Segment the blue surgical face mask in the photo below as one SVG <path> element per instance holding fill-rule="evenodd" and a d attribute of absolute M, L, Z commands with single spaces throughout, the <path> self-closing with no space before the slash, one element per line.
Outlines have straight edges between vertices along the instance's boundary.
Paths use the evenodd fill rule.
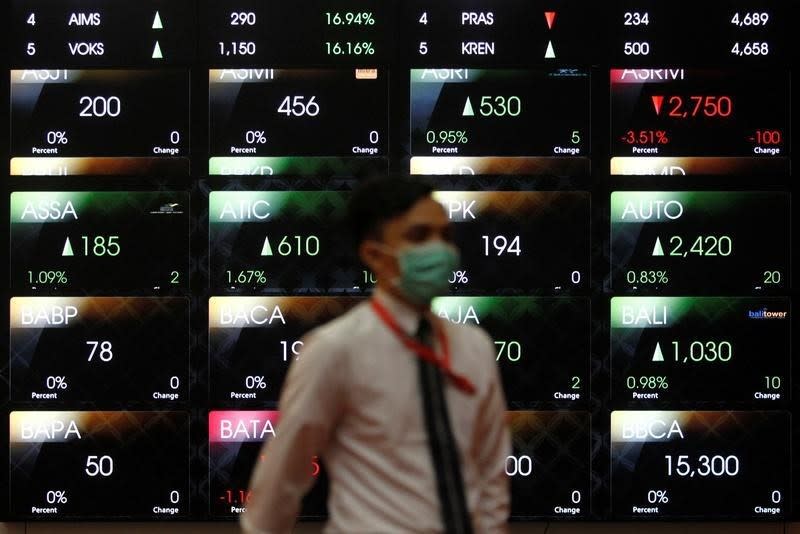
<path fill-rule="evenodd" d="M 392 283 L 411 301 L 420 305 L 428 305 L 434 297 L 447 293 L 450 284 L 449 280 L 454 270 L 459 266 L 460 256 L 458 249 L 451 244 L 439 240 L 405 247 L 396 252 L 391 251 L 386 247 L 388 252 L 397 258 L 400 271 L 400 276 Z"/>

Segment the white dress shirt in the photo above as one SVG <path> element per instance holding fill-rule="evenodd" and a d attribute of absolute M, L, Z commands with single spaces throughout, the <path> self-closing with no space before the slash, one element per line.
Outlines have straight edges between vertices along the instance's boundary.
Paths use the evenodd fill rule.
<path fill-rule="evenodd" d="M 257 464 L 251 480 L 251 498 L 240 523 L 247 534 L 274 534 L 292 531 L 302 498 L 314 482 L 309 467 L 313 455 L 321 456 L 330 480 L 326 533 L 443 532 L 435 475 L 432 465 L 419 386 L 417 356 L 403 345 L 366 302 L 308 334 L 299 358 L 291 365 L 278 403 L 281 414 L 275 437 L 265 445 L 265 460 Z M 505 459 L 511 453 L 510 436 L 505 420 L 506 403 L 495 359 L 494 343 L 482 329 L 441 321 L 450 347 L 453 370 L 469 379 L 477 387 L 474 395 L 465 394 L 444 377 L 445 395 L 454 437 L 459 450 L 466 499 L 475 533 L 506 532 L 510 501 L 509 480 L 505 472 Z M 375 293 L 403 330 L 413 336 L 418 326 L 420 314 L 384 292 Z"/>

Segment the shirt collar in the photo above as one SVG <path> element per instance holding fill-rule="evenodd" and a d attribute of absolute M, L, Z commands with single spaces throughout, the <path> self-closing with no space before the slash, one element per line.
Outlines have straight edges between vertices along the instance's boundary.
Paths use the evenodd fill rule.
<path fill-rule="evenodd" d="M 377 299 L 387 310 L 392 315 L 399 326 L 410 336 L 414 336 L 419 326 L 419 322 L 422 316 L 419 312 L 385 291 L 380 289 L 376 289 L 373 294 L 373 298 Z"/>

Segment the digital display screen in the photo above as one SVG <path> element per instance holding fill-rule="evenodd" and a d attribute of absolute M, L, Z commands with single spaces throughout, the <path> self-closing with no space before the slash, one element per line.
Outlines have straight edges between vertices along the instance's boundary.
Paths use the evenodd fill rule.
<path fill-rule="evenodd" d="M 359 265 L 343 227 L 347 198 L 347 193 L 328 191 L 292 191 L 288 192 L 266 191 L 215 191 L 210 194 L 209 216 L 210 232 L 210 270 L 212 287 L 233 293 L 242 290 L 277 293 L 284 291 L 357 289 L 369 281 L 368 274 Z"/>
<path fill-rule="evenodd" d="M 11 156 L 10 175 L 15 176 L 38 175 L 151 175 L 186 176 L 189 172 L 189 72 L 180 70 L 11 70 Z"/>
<path fill-rule="evenodd" d="M 201 46 L 208 60 L 240 65 L 254 62 L 328 64 L 376 63 L 387 57 L 389 45 L 388 16 L 390 3 L 383 0 L 338 0 L 334 3 L 324 0 L 302 0 L 290 2 L 264 2 L 260 0 L 237 0 L 221 2 L 217 0 L 204 0 L 201 4 L 206 10 L 209 23 Z"/>
<path fill-rule="evenodd" d="M 485 329 L 493 339 L 497 363 L 500 369 L 505 394 L 510 407 L 515 409 L 524 408 L 533 402 L 551 402 L 571 404 L 587 402 L 588 378 L 590 359 L 590 323 L 589 300 L 585 298 L 551 297 L 440 297 L 433 300 L 432 310 L 440 317 L 454 323 L 479 326 Z"/>
<path fill-rule="evenodd" d="M 591 18 L 586 16 L 586 4 L 578 0 L 560 0 L 545 2 L 532 2 L 525 0 L 507 0 L 500 2 L 465 2 L 458 0 L 404 0 L 402 7 L 402 22 L 405 52 L 413 64 L 429 66 L 453 63 L 465 65 L 549 63 L 558 62 L 572 63 L 585 62 L 593 50 L 585 46 L 585 36 L 592 33 Z"/>
<path fill-rule="evenodd" d="M 210 497 L 211 515 L 220 518 L 235 518 L 246 510 L 250 500 L 249 483 L 252 472 L 256 463 L 265 459 L 262 450 L 264 442 L 275 437 L 280 415 L 279 411 L 211 411 L 209 415 L 209 455 Z M 327 479 L 318 457 L 309 458 L 309 476 L 313 476 L 315 480 L 314 486 L 304 498 L 300 518 L 322 518 L 326 515 Z"/>
<path fill-rule="evenodd" d="M 446 236 L 460 251 L 429 310 L 442 325 L 483 329 L 503 392 L 514 446 L 504 465 L 511 480 L 511 521 L 796 520 L 800 515 L 797 408 L 800 366 L 794 365 L 792 316 L 797 278 L 793 148 L 796 2 L 784 0 L 546 0 L 8 0 L 0 5 L 5 34 L 0 96 L 7 98 L 0 133 L 5 168 L 0 215 L 8 273 L 4 291 L 7 359 L 0 367 L 0 454 L 10 459 L 4 483 L 0 484 L 0 526 L 5 521 L 236 521 L 248 505 L 251 474 L 278 428 L 280 391 L 310 332 L 369 302 L 379 274 L 361 261 L 346 211 L 354 190 L 372 178 L 412 176 L 430 185 L 449 222 Z M 328 479 L 320 458 L 308 458 L 308 471 L 318 482 L 303 502 L 300 520 L 325 521 Z M 390 199 L 365 199 L 377 214 L 394 218 L 407 189 Z M 430 238 L 412 230 L 403 237 L 406 244 Z"/>
<path fill-rule="evenodd" d="M 12 29 L 12 63 L 19 65 L 45 67 L 67 63 L 81 65 L 141 64 L 155 67 L 164 63 L 184 62 L 192 59 L 194 48 L 193 24 L 189 15 L 195 9 L 191 0 L 144 0 L 111 4 L 103 0 L 13 0 L 10 24 Z"/>
<path fill-rule="evenodd" d="M 451 276 L 451 289 L 455 292 L 464 293 L 508 291 L 538 291 L 557 294 L 581 291 L 588 288 L 590 248 L 590 208 L 589 195 L 583 192 L 436 191 L 433 197 L 443 205 L 454 228 L 455 241 L 461 252 L 461 265 Z"/>
<path fill-rule="evenodd" d="M 613 395 L 616 399 L 646 403 L 650 401 L 690 401 L 749 402 L 757 405 L 784 404 L 789 400 L 791 389 L 790 363 L 791 359 L 790 342 L 791 321 L 789 298 L 733 297 L 616 297 L 611 299 L 611 344 Z"/>
<path fill-rule="evenodd" d="M 218 69 L 209 71 L 211 144 L 209 166 L 209 175 L 268 175 L 351 174 L 368 171 L 386 170 L 388 138 L 386 110 L 388 106 L 387 72 L 381 69 L 300 70 L 263 68 L 259 69 Z"/>
<path fill-rule="evenodd" d="M 10 357 L 11 399 L 17 401 L 56 400 L 60 401 L 109 402 L 143 401 L 171 403 L 187 400 L 189 369 L 189 298 L 117 297 L 17 297 L 11 299 L 9 351 Z"/>
<path fill-rule="evenodd" d="M 260 402 L 277 402 L 289 365 L 298 357 L 303 345 L 301 339 L 308 331 L 341 315 L 365 299 L 350 297 L 212 297 L 209 301 L 210 396 L 216 402 L 246 403 L 250 400 Z"/>
<path fill-rule="evenodd" d="M 731 516 L 775 520 L 786 516 L 791 508 L 790 437 L 790 417 L 787 412 L 769 411 L 613 411 L 611 415 L 611 491 L 613 516 L 620 518 L 726 518 Z"/>
<path fill-rule="evenodd" d="M 506 416 L 511 431 L 513 452 L 506 460 L 505 470 L 511 481 L 511 519 L 562 518 L 581 518 L 586 516 L 589 510 L 590 456 L 590 415 L 586 412 L 546 411 L 509 411 Z"/>
<path fill-rule="evenodd" d="M 784 291 L 789 287 L 790 231 L 790 210 L 789 195 L 778 192 L 614 192 L 611 196 L 611 284 L 616 292 L 705 292 L 712 286 L 714 292 L 732 293 L 757 291 L 774 293 Z M 753 221 L 770 230 L 761 232 L 754 230 Z"/>
<path fill-rule="evenodd" d="M 589 173 L 590 135 L 589 122 L 590 80 L 588 71 L 572 68 L 532 70 L 454 69 L 411 69 L 411 174 L 482 175 L 488 174 L 581 176 Z"/>
<path fill-rule="evenodd" d="M 14 516 L 31 519 L 59 519 L 88 517 L 157 519 L 161 520 L 188 515 L 189 508 L 189 414 L 182 412 L 121 411 L 15 411 L 10 413 L 10 507 Z"/>
<path fill-rule="evenodd" d="M 145 290 L 157 292 L 189 289 L 189 195 L 185 192 L 92 192 L 15 192 L 11 194 L 11 241 L 16 244 L 11 251 L 11 284 L 15 289 L 39 293 L 78 290 L 115 290 L 120 291 Z"/>
<path fill-rule="evenodd" d="M 713 174 L 737 175 L 757 173 L 788 174 L 790 159 L 790 77 L 787 71 L 674 69 L 611 69 L 611 134 L 612 147 L 611 174 L 652 174 L 675 175 Z"/>

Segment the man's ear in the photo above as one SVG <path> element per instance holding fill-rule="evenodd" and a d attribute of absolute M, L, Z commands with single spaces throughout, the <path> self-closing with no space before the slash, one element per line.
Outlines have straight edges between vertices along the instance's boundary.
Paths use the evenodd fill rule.
<path fill-rule="evenodd" d="M 358 249 L 359 258 L 373 273 L 380 270 L 383 263 L 385 254 L 381 250 L 380 246 L 375 240 L 365 239 L 360 245 Z"/>

